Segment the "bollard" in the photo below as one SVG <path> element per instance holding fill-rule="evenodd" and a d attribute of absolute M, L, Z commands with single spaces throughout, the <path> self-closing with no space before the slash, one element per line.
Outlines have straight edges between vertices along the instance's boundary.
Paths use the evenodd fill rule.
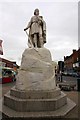
<path fill-rule="evenodd" d="M 77 81 L 77 90 L 80 91 L 80 78 L 78 78 Z"/>

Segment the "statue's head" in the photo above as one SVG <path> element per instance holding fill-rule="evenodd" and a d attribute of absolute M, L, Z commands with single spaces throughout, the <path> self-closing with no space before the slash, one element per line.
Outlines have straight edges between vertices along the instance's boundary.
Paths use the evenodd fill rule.
<path fill-rule="evenodd" d="M 39 15 L 39 9 L 35 9 L 34 11 L 34 15 Z"/>

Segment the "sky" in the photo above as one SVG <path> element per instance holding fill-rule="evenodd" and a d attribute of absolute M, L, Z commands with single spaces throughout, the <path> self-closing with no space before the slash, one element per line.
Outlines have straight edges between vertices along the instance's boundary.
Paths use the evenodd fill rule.
<path fill-rule="evenodd" d="M 26 48 L 28 48 L 27 44 L 28 38 L 25 32 L 24 33 L 24 29 L 27 25 L 31 17 L 33 16 L 35 7 L 36 8 L 39 8 L 40 12 L 40 15 L 42 15 L 46 23 L 47 27 L 47 42 L 45 45 L 46 48 L 50 50 L 52 56 L 52 60 L 55 61 L 57 61 L 64 60 L 64 56 L 66 56 L 72 54 L 72 50 L 74 49 L 78 49 L 78 4 L 77 0 L 69 0 L 69 2 L 65 0 L 56 0 L 56 2 L 53 0 L 53 2 L 49 0 L 47 0 L 43 2 L 40 0 L 36 0 L 30 1 L 32 0 L 27 1 L 23 0 L 24 1 L 18 0 L 15 1 L 11 0 L 2 0 L 4 1 L 0 2 L 0 39 L 4 40 L 3 41 L 3 49 L 4 55 L 0 57 L 13 61 L 16 61 L 18 65 L 20 65 L 22 56 L 22 54 Z"/>

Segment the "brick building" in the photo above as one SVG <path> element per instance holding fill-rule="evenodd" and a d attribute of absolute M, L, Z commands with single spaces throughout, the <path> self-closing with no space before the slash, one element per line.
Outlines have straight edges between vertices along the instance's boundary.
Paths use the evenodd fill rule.
<path fill-rule="evenodd" d="M 17 62 L 10 61 L 6 59 L 2 58 L 0 58 L 0 65 L 11 68 L 17 67 L 19 66 L 15 63 Z"/>
<path fill-rule="evenodd" d="M 66 56 L 66 58 L 64 55 L 64 70 L 69 71 L 73 71 L 80 72 L 80 48 L 77 50 L 73 50 L 73 52 L 70 56 Z"/>

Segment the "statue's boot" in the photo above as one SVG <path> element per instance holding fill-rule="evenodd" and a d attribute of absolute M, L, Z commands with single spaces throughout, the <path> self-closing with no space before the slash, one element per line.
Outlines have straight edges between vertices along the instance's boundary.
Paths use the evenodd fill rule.
<path fill-rule="evenodd" d="M 44 46 L 43 42 L 43 38 L 40 38 L 40 45 L 42 49 Z"/>
<path fill-rule="evenodd" d="M 39 39 L 40 47 L 43 48 L 44 46 L 43 47 L 44 43 L 43 45 L 43 39 L 42 34 L 39 34 Z"/>
<path fill-rule="evenodd" d="M 34 34 L 34 47 L 37 48 L 37 34 Z"/>

